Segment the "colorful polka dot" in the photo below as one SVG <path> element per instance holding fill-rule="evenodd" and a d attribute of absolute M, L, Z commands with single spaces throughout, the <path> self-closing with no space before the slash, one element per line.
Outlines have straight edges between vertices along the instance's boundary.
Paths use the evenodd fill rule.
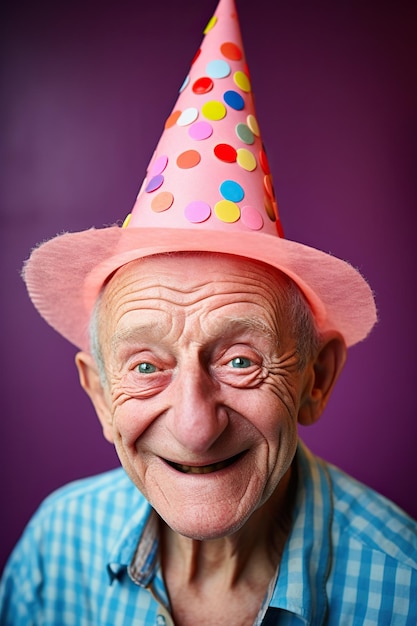
<path fill-rule="evenodd" d="M 255 135 L 259 137 L 260 135 L 260 131 L 259 126 L 257 120 L 255 116 L 251 114 L 250 113 L 247 117 L 247 124 L 248 126 Z"/>
<path fill-rule="evenodd" d="M 194 107 L 189 107 L 183 111 L 177 121 L 177 125 L 180 126 L 186 126 L 192 123 L 197 119 L 198 115 L 198 109 Z"/>
<path fill-rule="evenodd" d="M 179 168 L 183 169 L 187 169 L 197 166 L 201 159 L 200 153 L 195 150 L 187 150 L 180 154 L 177 158 L 176 163 Z"/>
<path fill-rule="evenodd" d="M 209 123 L 204 121 L 200 121 L 195 123 L 189 128 L 188 133 L 191 138 L 195 140 L 204 140 L 208 138 L 212 135 L 213 131 L 213 127 Z"/>
<path fill-rule="evenodd" d="M 275 199 L 273 199 L 272 202 L 273 207 L 276 219 L 278 220 L 279 218 L 279 212 L 278 205 Z"/>
<path fill-rule="evenodd" d="M 241 60 L 243 55 L 242 56 L 242 52 L 238 46 L 232 42 L 226 42 L 221 45 L 220 50 L 223 55 L 227 58 L 231 60 Z"/>
<path fill-rule="evenodd" d="M 161 174 L 159 174 L 150 179 L 145 188 L 146 193 L 150 193 L 161 187 L 164 181 L 164 176 Z"/>
<path fill-rule="evenodd" d="M 236 110 L 243 110 L 245 103 L 243 97 L 237 92 L 233 90 L 229 90 L 224 93 L 223 98 L 227 105 Z"/>
<path fill-rule="evenodd" d="M 236 85 L 241 89 L 246 92 L 250 92 L 251 90 L 251 86 L 250 81 L 248 77 L 245 73 L 241 71 L 236 71 L 233 77 L 233 78 Z"/>
<path fill-rule="evenodd" d="M 217 202 L 214 208 L 214 211 L 217 217 L 222 221 L 228 223 L 232 223 L 237 221 L 240 217 L 240 210 L 237 204 L 231 201 L 227 200 L 222 200 Z"/>
<path fill-rule="evenodd" d="M 190 82 L 190 78 L 189 75 L 187 75 L 182 84 L 179 90 L 179 93 L 182 93 L 189 83 Z"/>
<path fill-rule="evenodd" d="M 227 111 L 225 107 L 222 103 L 218 101 L 213 100 L 205 103 L 202 107 L 201 111 L 204 116 L 208 119 L 213 121 L 217 121 L 223 119 L 226 115 Z"/>
<path fill-rule="evenodd" d="M 152 165 L 149 172 L 149 177 L 152 178 L 160 174 L 166 169 L 168 162 L 168 157 L 165 155 L 160 155 L 160 156 L 156 158 L 156 159 Z"/>
<path fill-rule="evenodd" d="M 165 129 L 172 128 L 170 127 L 174 126 L 181 115 L 181 111 L 177 110 L 175 110 L 170 114 L 165 123 Z"/>
<path fill-rule="evenodd" d="M 191 65 L 193 65 L 196 61 L 200 55 L 201 53 L 201 48 L 199 48 L 195 54 L 191 62 Z"/>
<path fill-rule="evenodd" d="M 254 143 L 255 139 L 253 134 L 249 127 L 245 124 L 244 123 L 240 123 L 236 125 L 235 130 L 237 137 L 243 142 L 250 145 Z"/>
<path fill-rule="evenodd" d="M 253 171 L 256 169 L 257 165 L 256 159 L 252 152 L 244 148 L 237 149 L 237 162 L 239 166 L 248 171 Z"/>
<path fill-rule="evenodd" d="M 207 93 L 213 89 L 214 84 L 211 78 L 207 77 L 201 77 L 194 82 L 192 87 L 192 91 L 197 94 L 200 95 Z"/>
<path fill-rule="evenodd" d="M 252 230 L 259 230 L 263 228 L 264 222 L 262 216 L 257 209 L 251 206 L 244 206 L 241 210 L 241 217 L 242 221 L 246 226 Z"/>
<path fill-rule="evenodd" d="M 206 221 L 210 217 L 211 213 L 211 207 L 206 203 L 202 201 L 194 201 L 185 206 L 184 213 L 187 220 L 193 223 L 200 223 Z"/>
<path fill-rule="evenodd" d="M 282 224 L 279 218 L 276 221 L 276 227 L 278 235 L 280 238 L 284 238 L 285 236 Z"/>
<path fill-rule="evenodd" d="M 240 184 L 232 180 L 226 180 L 221 183 L 219 190 L 224 199 L 233 202 L 240 202 L 244 197 L 244 190 Z"/>
<path fill-rule="evenodd" d="M 209 62 L 206 67 L 206 71 L 207 75 L 211 78 L 218 79 L 227 77 L 231 72 L 231 68 L 229 64 L 225 61 L 220 59 L 216 59 Z"/>
<path fill-rule="evenodd" d="M 130 212 L 126 217 L 122 225 L 122 228 L 126 228 L 128 227 L 132 217 L 132 215 Z"/>
<path fill-rule="evenodd" d="M 264 204 L 267 214 L 271 221 L 275 222 L 276 218 L 275 213 L 271 199 L 267 196 L 264 196 Z"/>
<path fill-rule="evenodd" d="M 265 174 L 269 174 L 270 173 L 270 169 L 268 159 L 266 153 L 262 148 L 259 154 L 259 161 L 262 169 Z"/>
<path fill-rule="evenodd" d="M 212 16 L 212 17 L 209 21 L 203 32 L 204 35 L 208 33 L 215 25 L 217 22 L 217 18 L 216 16 Z"/>
<path fill-rule="evenodd" d="M 222 161 L 229 163 L 233 163 L 236 162 L 237 154 L 237 150 L 230 145 L 222 143 L 215 146 L 214 151 L 215 156 Z"/>
<path fill-rule="evenodd" d="M 174 195 L 170 192 L 161 192 L 154 197 L 153 198 L 151 203 L 151 207 L 154 212 L 162 212 L 170 208 L 174 201 Z"/>
<path fill-rule="evenodd" d="M 272 180 L 272 178 L 270 174 L 264 176 L 263 181 L 264 187 L 266 192 L 271 199 L 274 199 L 275 195 Z"/>

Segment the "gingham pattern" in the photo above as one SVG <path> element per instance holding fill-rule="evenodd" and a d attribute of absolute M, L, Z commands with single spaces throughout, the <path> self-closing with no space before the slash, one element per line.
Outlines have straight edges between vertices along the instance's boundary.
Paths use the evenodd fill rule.
<path fill-rule="evenodd" d="M 58 491 L 46 500 L 28 526 L 5 569 L 0 592 L 0 626 L 125 626 L 129 625 L 162 626 L 170 623 L 168 602 L 159 566 L 157 526 L 152 509 L 120 469 L 99 476 L 74 483 Z M 275 588 L 271 585 L 270 593 L 255 623 L 265 626 L 302 624 L 340 626 L 380 625 L 417 626 L 417 524 L 387 500 L 315 457 L 301 443 L 297 454 L 299 482 L 293 528 L 284 551 Z"/>

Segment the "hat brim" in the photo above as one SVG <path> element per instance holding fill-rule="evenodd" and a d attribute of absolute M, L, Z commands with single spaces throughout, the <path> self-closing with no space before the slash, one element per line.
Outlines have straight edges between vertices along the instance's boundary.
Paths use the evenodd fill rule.
<path fill-rule="evenodd" d="M 42 317 L 57 331 L 81 350 L 89 350 L 89 322 L 95 302 L 105 281 L 115 270 L 133 260 L 167 252 L 212 252 L 229 254 L 266 263 L 284 272 L 298 285 L 310 304 L 318 327 L 321 331 L 336 330 L 342 334 L 348 347 L 366 338 L 376 320 L 376 307 L 371 289 L 359 272 L 348 263 L 331 255 L 303 244 L 261 233 L 224 233 L 183 229 L 135 228 L 113 227 L 87 230 L 82 232 L 62 234 L 42 244 L 33 251 L 23 270 L 23 276 L 31 299 Z"/>

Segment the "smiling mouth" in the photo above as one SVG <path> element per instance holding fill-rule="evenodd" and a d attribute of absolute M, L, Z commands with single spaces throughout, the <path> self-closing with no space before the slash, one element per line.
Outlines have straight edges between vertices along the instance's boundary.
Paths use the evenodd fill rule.
<path fill-rule="evenodd" d="M 166 461 L 169 465 L 178 471 L 182 473 L 191 474 L 207 474 L 219 471 L 228 467 L 234 463 L 241 458 L 244 453 L 243 452 L 238 454 L 223 461 L 212 464 L 200 466 L 193 466 L 175 463 L 170 461 Z"/>

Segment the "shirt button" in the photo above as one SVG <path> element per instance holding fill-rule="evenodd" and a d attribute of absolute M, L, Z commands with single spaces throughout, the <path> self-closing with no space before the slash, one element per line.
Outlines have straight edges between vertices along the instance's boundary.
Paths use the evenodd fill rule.
<path fill-rule="evenodd" d="M 162 615 L 158 615 L 157 618 L 156 622 L 156 626 L 166 626 L 166 620 L 164 616 Z"/>

